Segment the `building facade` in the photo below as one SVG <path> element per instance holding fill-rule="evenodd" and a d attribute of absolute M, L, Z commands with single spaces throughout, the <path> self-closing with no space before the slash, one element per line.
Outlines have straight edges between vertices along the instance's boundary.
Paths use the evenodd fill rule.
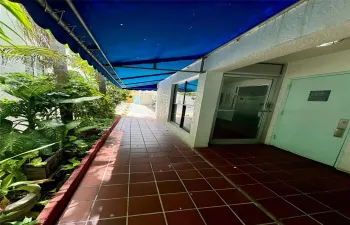
<path fill-rule="evenodd" d="M 345 102 L 350 94 L 349 84 L 350 78 L 350 13 L 350 2 L 345 0 L 334 0 L 326 1 L 310 0 L 301 1 L 206 56 L 204 63 L 200 59 L 182 70 L 200 71 L 203 67 L 203 73 L 178 72 L 158 84 L 156 118 L 166 122 L 167 126 L 191 146 L 198 148 L 206 147 L 210 144 L 263 143 L 274 146 L 337 168 L 350 173 L 350 152 L 349 133 L 350 105 Z"/>

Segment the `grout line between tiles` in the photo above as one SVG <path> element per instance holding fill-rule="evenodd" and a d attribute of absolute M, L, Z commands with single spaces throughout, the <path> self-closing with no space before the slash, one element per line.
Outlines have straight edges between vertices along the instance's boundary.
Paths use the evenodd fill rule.
<path fill-rule="evenodd" d="M 94 199 L 87 217 L 87 220 L 90 219 L 92 211 L 93 211 L 94 206 L 99 194 L 105 177 L 107 170 L 108 166 L 105 169 L 102 179 L 98 188 L 98 190 L 96 194 L 95 199 Z M 110 163 L 112 156 L 117 147 L 120 147 L 116 145 L 113 145 L 113 148 L 112 153 L 109 158 L 108 164 L 107 165 Z M 85 225 L 87 225 L 88 222 L 86 222 Z"/>
<path fill-rule="evenodd" d="M 319 212 L 319 213 L 323 213 L 327 212 L 334 211 L 333 209 L 315 199 L 303 192 L 295 188 L 284 181 L 277 179 L 280 181 L 276 182 L 265 182 L 268 183 L 282 183 L 298 191 L 299 192 L 298 194 L 294 194 L 286 195 L 282 196 L 265 185 L 265 183 L 261 183 L 261 182 L 255 179 L 247 173 L 243 171 L 242 172 L 249 177 L 254 180 L 259 184 L 266 188 L 284 201 L 291 205 L 303 213 L 305 214 L 301 216 L 305 216 L 307 216 L 311 219 L 320 224 L 322 224 L 321 223 L 309 215 L 312 215 L 308 213 L 298 207 L 287 200 L 284 198 L 287 197 L 294 196 L 305 195 L 308 197 L 309 197 L 330 210 L 328 211 Z M 289 218 L 295 218 L 293 217 L 287 217 L 285 218 L 281 218 L 281 220 Z M 300 217 L 300 216 L 296 216 L 296 217 Z M 266 173 L 265 171 L 262 172 Z M 224 157 L 223 159 L 225 160 Z M 267 174 L 269 175 L 268 172 Z M 276 197 L 271 197 L 274 198 Z M 269 199 L 271 198 L 266 198 Z M 279 218 L 278 220 L 280 220 Z"/>
<path fill-rule="evenodd" d="M 157 182 L 154 170 L 153 171 L 153 166 L 151 162 L 151 158 L 149 156 L 148 158 L 152 172 L 156 188 L 157 192 L 157 196 L 158 196 L 161 207 L 163 213 L 164 221 L 165 219 L 165 224 L 168 225 L 168 223 L 165 212 L 164 208 L 160 194 L 160 193 Z"/>
<path fill-rule="evenodd" d="M 212 191 L 214 191 L 230 210 L 237 218 L 243 225 L 245 225 L 244 221 L 238 216 L 234 210 L 230 207 L 229 206 L 227 203 L 218 193 L 213 187 L 207 180 L 207 178 L 205 178 L 199 170 L 193 166 L 192 162 L 190 162 L 190 163 L 200 175 L 205 181 L 212 189 Z M 187 159 L 182 153 L 181 154 Z"/>
<path fill-rule="evenodd" d="M 239 191 L 252 202 L 261 210 L 267 215 L 276 223 L 279 225 L 282 225 L 280 221 L 271 213 L 266 209 L 258 202 L 253 198 L 249 195 L 237 185 L 233 182 L 223 173 L 218 169 L 208 160 L 199 152 L 194 149 L 191 149 L 194 151 L 200 156 L 210 165 L 218 172 L 234 187 Z M 226 161 L 226 160 L 219 155 L 218 156 Z"/>
<path fill-rule="evenodd" d="M 126 217 L 126 225 L 128 225 L 129 221 L 129 214 L 130 198 L 130 185 L 131 179 L 130 181 L 131 173 L 131 154 L 129 154 L 129 169 L 128 182 L 127 186 L 128 184 L 127 197 L 127 209 L 126 214 L 127 212 Z M 130 143 L 131 141 L 131 135 L 130 137 Z"/>
<path fill-rule="evenodd" d="M 185 185 L 183 181 L 176 170 L 174 170 L 178 177 L 185 190 L 192 202 L 195 207 L 195 208 L 200 216 L 205 225 L 207 225 L 207 224 L 197 206 L 190 193 Z"/>
<path fill-rule="evenodd" d="M 311 219 L 320 224 L 322 224 L 321 223 L 309 215 L 326 213 L 327 212 L 334 212 L 339 214 L 350 220 L 350 218 L 349 218 L 325 204 L 321 202 L 309 195 L 310 194 L 330 192 L 333 192 L 331 191 L 322 191 L 313 193 L 309 193 L 303 192 L 301 191 L 289 184 L 285 181 L 278 178 L 275 178 L 279 181 L 273 182 L 266 182 L 262 183 L 250 176 L 251 173 L 247 173 L 243 171 L 242 172 L 242 173 L 248 176 L 259 184 L 266 188 L 280 198 L 305 214 L 301 216 L 306 216 L 307 216 Z M 304 195 L 314 200 L 318 203 L 326 207 L 327 208 L 331 210 L 327 211 L 326 211 L 314 213 L 309 214 L 299 208 L 284 198 L 287 197 L 293 196 L 297 196 L 299 195 Z M 286 195 L 282 196 L 278 194 L 274 191 L 266 186 L 267 183 L 282 183 L 288 186 L 293 189 L 297 190 L 300 193 L 296 194 Z M 212 151 L 221 158 L 226 161 L 232 165 L 230 162 L 214 151 L 210 149 Z M 288 172 L 290 171 L 280 170 L 290 175 L 292 175 L 292 174 Z M 254 184 L 249 184 L 247 185 L 243 185 L 241 186 L 256 185 Z M 269 175 L 270 175 L 267 171 L 262 171 L 265 173 Z M 263 198 L 265 199 L 269 199 L 274 198 L 276 197 L 272 197 L 268 198 Z M 275 166 L 274 165 L 270 163 L 266 163 L 273 166 Z M 298 170 L 305 170 L 303 169 L 295 169 Z M 288 218 L 286 217 L 287 218 L 282 218 L 282 220 Z M 295 218 L 293 217 L 287 217 L 290 218 Z M 339 190 L 335 190 L 333 191 L 337 191 Z M 300 217 L 300 216 L 296 216 L 296 217 Z M 253 166 L 255 165 L 250 164 Z M 263 200 L 261 199 L 260 199 L 258 200 Z"/>

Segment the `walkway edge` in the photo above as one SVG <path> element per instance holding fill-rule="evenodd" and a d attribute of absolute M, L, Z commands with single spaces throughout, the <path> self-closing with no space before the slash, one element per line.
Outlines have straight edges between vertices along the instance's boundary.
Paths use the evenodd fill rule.
<path fill-rule="evenodd" d="M 50 200 L 43 210 L 36 219 L 40 221 L 38 225 L 51 225 L 55 224 L 60 217 L 66 207 L 74 194 L 80 183 L 83 178 L 88 170 L 93 160 L 97 153 L 103 145 L 108 137 L 123 116 L 121 116 L 115 120 L 110 127 L 105 133 L 105 134 L 100 137 L 90 149 L 88 154 L 83 158 L 79 167 L 73 171 L 72 175 L 68 179 L 56 194 L 54 198 Z"/>

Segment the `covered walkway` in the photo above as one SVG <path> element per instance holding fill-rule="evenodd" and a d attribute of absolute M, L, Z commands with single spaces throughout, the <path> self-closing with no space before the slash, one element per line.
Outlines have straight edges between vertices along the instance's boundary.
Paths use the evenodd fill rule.
<path fill-rule="evenodd" d="M 59 224 L 73 225 L 201 225 L 272 224 L 301 225 L 334 224 L 341 225 L 350 224 L 350 176 L 315 162 L 272 147 L 261 145 L 245 145 L 215 146 L 208 149 L 192 150 L 176 136 L 162 123 L 154 119 L 125 116 L 118 124 L 94 160 L 89 170 L 60 219 Z M 133 110 L 140 112 L 140 107 L 130 107 L 129 116 Z"/>

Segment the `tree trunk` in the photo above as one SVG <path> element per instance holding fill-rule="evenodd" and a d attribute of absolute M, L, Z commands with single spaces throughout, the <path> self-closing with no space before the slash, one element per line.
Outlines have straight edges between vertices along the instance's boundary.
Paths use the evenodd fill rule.
<path fill-rule="evenodd" d="M 107 91 L 105 77 L 101 74 L 99 72 L 98 78 L 99 88 L 99 92 L 103 94 L 106 94 Z"/>
<path fill-rule="evenodd" d="M 59 88 L 60 88 L 66 84 L 69 80 L 68 68 L 66 59 L 65 58 L 61 60 L 54 63 L 53 64 L 53 70 L 56 77 L 56 87 Z M 50 48 L 57 51 L 62 54 L 65 55 L 66 55 L 66 50 L 64 46 L 56 40 L 55 39 L 51 39 L 50 42 Z"/>
<path fill-rule="evenodd" d="M 63 59 L 54 63 L 53 64 L 53 69 L 56 79 L 56 87 L 57 89 L 61 89 L 64 85 L 68 83 L 69 79 L 69 77 L 67 61 L 64 57 Z M 73 119 L 72 106 L 71 104 L 61 104 L 60 109 L 61 120 L 64 122 L 72 121 Z M 66 56 L 66 50 L 63 44 L 59 43 L 56 39 L 52 38 L 50 41 L 50 48 L 57 51 L 62 54 Z"/>

